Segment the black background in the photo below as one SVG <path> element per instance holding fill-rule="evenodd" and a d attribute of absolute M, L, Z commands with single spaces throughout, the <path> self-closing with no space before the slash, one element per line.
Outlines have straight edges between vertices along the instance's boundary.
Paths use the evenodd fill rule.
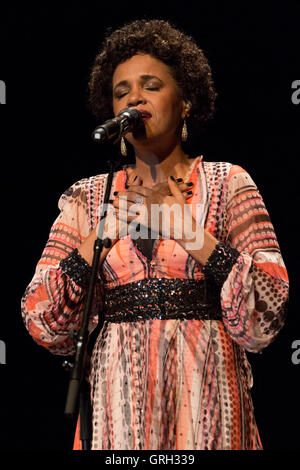
<path fill-rule="evenodd" d="M 0 149 L 2 168 L 1 188 L 2 232 L 2 299 L 0 313 L 0 339 L 6 343 L 6 365 L 0 365 L 1 394 L 0 411 L 0 449 L 39 450 L 72 449 L 73 425 L 63 414 L 68 381 L 68 376 L 61 366 L 62 358 L 53 356 L 35 344 L 23 326 L 20 310 L 20 299 L 31 278 L 47 238 L 50 226 L 58 214 L 57 202 L 60 195 L 73 183 L 79 179 L 106 171 L 106 162 L 112 147 L 100 147 L 91 140 L 91 133 L 97 123 L 86 108 L 86 89 L 91 65 L 107 28 L 114 28 L 134 19 L 142 17 L 167 19 L 194 38 L 205 52 L 211 65 L 219 97 L 216 117 L 199 140 L 194 152 L 211 161 L 228 161 L 240 165 L 248 171 L 258 186 L 271 216 L 291 281 L 290 302 L 287 322 L 275 342 L 259 355 L 248 354 L 254 373 L 253 397 L 258 425 L 265 450 L 299 450 L 300 405 L 299 400 L 299 366 L 292 363 L 292 342 L 300 339 L 297 293 L 299 282 L 298 226 L 299 182 L 299 120 L 300 106 L 292 103 L 292 81 L 300 80 L 299 59 L 299 35 L 300 9 L 296 2 L 283 1 L 268 5 L 261 2 L 211 2 L 149 3 L 129 3 L 64 1 L 60 5 L 52 2 L 42 4 L 24 3 L 1 6 L 0 25 L 0 79 L 5 81 L 7 89 L 7 104 L 0 106 L 1 140 Z"/>

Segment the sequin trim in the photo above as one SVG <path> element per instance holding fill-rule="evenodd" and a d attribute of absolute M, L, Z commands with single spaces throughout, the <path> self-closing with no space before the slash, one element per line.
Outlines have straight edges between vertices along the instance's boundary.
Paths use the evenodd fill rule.
<path fill-rule="evenodd" d="M 88 286 L 89 281 L 91 273 L 91 268 L 85 259 L 81 256 L 76 247 L 67 257 L 60 261 L 60 266 L 64 273 L 74 281 L 78 285 L 84 288 Z"/>
<path fill-rule="evenodd" d="M 218 242 L 214 250 L 211 254 L 203 268 L 203 272 L 207 278 L 212 278 L 219 285 L 223 285 L 229 274 L 233 266 L 236 262 L 240 254 L 237 250 L 221 242 Z"/>
<path fill-rule="evenodd" d="M 105 320 L 109 322 L 132 322 L 153 319 L 192 319 L 207 320 L 212 319 L 217 320 L 221 320 L 220 292 L 216 285 L 207 286 L 207 281 L 198 281 L 187 279 L 173 279 L 159 278 L 157 279 L 145 279 L 106 290 L 105 305 Z"/>

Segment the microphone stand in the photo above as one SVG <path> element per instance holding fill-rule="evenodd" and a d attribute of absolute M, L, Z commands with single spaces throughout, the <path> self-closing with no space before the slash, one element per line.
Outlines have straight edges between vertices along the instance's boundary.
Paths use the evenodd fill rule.
<path fill-rule="evenodd" d="M 94 251 L 91 272 L 85 306 L 82 318 L 82 323 L 78 332 L 73 334 L 76 340 L 76 350 L 73 365 L 65 361 L 64 365 L 71 370 L 64 415 L 73 419 L 78 412 L 78 400 L 80 411 L 80 438 L 82 442 L 82 450 L 90 450 L 91 446 L 92 432 L 91 422 L 92 416 L 90 400 L 90 387 L 84 376 L 84 372 L 85 362 L 87 358 L 88 327 L 91 309 L 97 277 L 100 257 L 103 247 L 107 248 L 111 246 L 111 240 L 108 238 L 102 241 L 102 238 L 105 222 L 99 225 L 102 229 L 102 233 L 99 232 L 94 244 Z M 120 157 L 117 161 L 109 160 L 109 170 L 104 200 L 104 207 L 106 207 L 109 201 L 114 171 L 120 163 Z M 106 218 L 106 212 L 102 215 L 101 220 Z"/>

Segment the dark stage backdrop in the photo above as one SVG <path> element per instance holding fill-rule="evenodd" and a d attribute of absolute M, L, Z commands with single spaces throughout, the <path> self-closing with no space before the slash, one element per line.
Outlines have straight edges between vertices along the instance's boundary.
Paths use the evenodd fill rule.
<path fill-rule="evenodd" d="M 20 310 L 20 299 L 31 278 L 47 238 L 50 226 L 58 214 L 57 202 L 61 194 L 76 180 L 106 171 L 106 162 L 113 148 L 96 145 L 91 138 L 91 133 L 97 123 L 86 108 L 86 88 L 92 62 L 107 28 L 120 26 L 130 20 L 142 17 L 167 19 L 195 38 L 206 53 L 211 65 L 219 97 L 216 117 L 191 150 L 210 161 L 221 160 L 239 164 L 247 170 L 259 187 L 274 225 L 291 281 L 290 302 L 287 322 L 275 342 L 260 354 L 248 354 L 254 373 L 253 397 L 262 441 L 266 450 L 299 450 L 300 406 L 299 402 L 300 340 L 298 295 L 299 291 L 299 156 L 300 77 L 299 62 L 299 7 L 296 2 L 282 1 L 262 9 L 263 3 L 243 2 L 210 2 L 152 3 L 148 10 L 142 3 L 131 7 L 128 3 L 63 1 L 60 6 L 50 2 L 2 5 L 0 19 L 0 76 L 1 160 L 2 164 L 1 193 L 2 244 L 1 248 L 2 296 L 0 311 L 1 388 L 0 417 L 1 449 L 34 449 L 39 450 L 72 449 L 73 423 L 68 421 L 63 414 L 68 381 L 68 376 L 61 366 L 63 358 L 53 356 L 34 343 L 23 326 Z"/>

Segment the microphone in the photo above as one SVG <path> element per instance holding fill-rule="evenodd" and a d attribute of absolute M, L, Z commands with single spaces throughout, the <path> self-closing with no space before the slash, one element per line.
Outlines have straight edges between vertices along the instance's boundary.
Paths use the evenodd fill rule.
<path fill-rule="evenodd" d="M 93 135 L 94 140 L 103 142 L 114 137 L 121 138 L 125 134 L 135 129 L 143 122 L 142 117 L 142 113 L 136 109 L 132 108 L 125 108 L 114 118 L 108 120 L 94 130 Z"/>

